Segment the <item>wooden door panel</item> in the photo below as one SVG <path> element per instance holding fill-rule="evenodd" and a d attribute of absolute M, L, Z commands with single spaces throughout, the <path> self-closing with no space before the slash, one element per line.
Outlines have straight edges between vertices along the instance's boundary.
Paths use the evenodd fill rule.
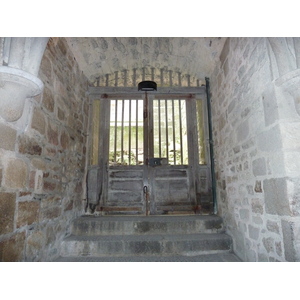
<path fill-rule="evenodd" d="M 121 166 L 119 167 L 109 167 L 108 170 L 107 196 L 104 202 L 104 211 L 109 211 L 110 208 L 114 214 L 121 213 L 142 213 L 144 208 L 143 178 L 143 166 Z"/>
<path fill-rule="evenodd" d="M 191 204 L 191 198 L 189 192 L 190 188 L 189 179 L 189 170 L 187 166 L 176 167 L 172 166 L 161 166 L 157 167 L 149 167 L 150 187 L 151 185 L 149 198 L 150 200 L 151 214 L 159 214 L 173 212 L 177 211 L 178 212 L 183 210 L 183 205 L 185 210 L 188 208 L 191 212 L 191 209 L 194 205 Z"/>

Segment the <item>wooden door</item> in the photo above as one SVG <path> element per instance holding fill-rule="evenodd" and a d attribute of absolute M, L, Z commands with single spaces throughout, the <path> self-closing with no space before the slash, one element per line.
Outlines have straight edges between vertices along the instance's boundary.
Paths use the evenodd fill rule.
<path fill-rule="evenodd" d="M 98 167 L 101 171 L 101 187 L 100 210 L 108 214 L 168 214 L 185 213 L 190 214 L 196 212 L 199 202 L 198 196 L 199 147 L 196 108 L 196 98 L 189 95 L 133 95 L 123 97 L 119 95 L 106 95 L 100 100 L 105 108 L 101 112 L 102 119 L 99 129 L 101 136 L 99 140 L 100 150 Z"/>

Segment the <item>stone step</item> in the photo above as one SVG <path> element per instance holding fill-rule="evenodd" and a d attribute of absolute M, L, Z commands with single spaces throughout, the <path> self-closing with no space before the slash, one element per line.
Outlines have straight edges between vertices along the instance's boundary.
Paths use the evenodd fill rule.
<path fill-rule="evenodd" d="M 76 219 L 73 223 L 71 230 L 71 234 L 81 236 L 112 235 L 127 235 L 172 234 L 210 233 L 219 233 L 224 232 L 222 220 L 219 216 L 211 215 L 178 216 L 177 216 L 171 216 L 95 216 L 83 216 Z"/>
<path fill-rule="evenodd" d="M 66 257 L 59 257 L 55 262 L 242 262 L 239 258 L 229 251 L 221 251 L 223 252 L 216 253 L 206 254 L 191 256 L 177 255 L 169 256 L 163 255 L 165 256 L 125 256 L 113 257 L 109 256 L 99 257 L 84 256 Z"/>
<path fill-rule="evenodd" d="M 188 256 L 212 253 L 226 251 L 230 251 L 232 247 L 232 241 L 230 237 L 223 233 L 202 233 L 198 234 L 162 234 L 140 235 L 115 235 L 93 236 L 78 236 L 72 235 L 68 237 L 62 242 L 60 257 L 79 257 L 83 256 L 98 257 L 103 257 L 108 256 L 112 257 L 149 256 L 175 256 L 179 255 Z"/>

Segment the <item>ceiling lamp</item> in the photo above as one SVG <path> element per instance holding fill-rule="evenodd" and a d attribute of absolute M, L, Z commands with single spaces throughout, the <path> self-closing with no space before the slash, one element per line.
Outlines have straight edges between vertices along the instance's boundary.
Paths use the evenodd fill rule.
<path fill-rule="evenodd" d="M 143 81 L 138 84 L 138 91 L 155 91 L 153 90 L 157 91 L 157 86 L 156 82 L 152 81 Z"/>

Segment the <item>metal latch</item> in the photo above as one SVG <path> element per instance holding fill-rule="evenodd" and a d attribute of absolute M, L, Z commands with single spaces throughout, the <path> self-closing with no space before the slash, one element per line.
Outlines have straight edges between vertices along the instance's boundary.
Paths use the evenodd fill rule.
<path fill-rule="evenodd" d="M 143 189 L 144 194 L 147 194 L 148 192 L 148 187 L 146 186 L 144 186 Z"/>

